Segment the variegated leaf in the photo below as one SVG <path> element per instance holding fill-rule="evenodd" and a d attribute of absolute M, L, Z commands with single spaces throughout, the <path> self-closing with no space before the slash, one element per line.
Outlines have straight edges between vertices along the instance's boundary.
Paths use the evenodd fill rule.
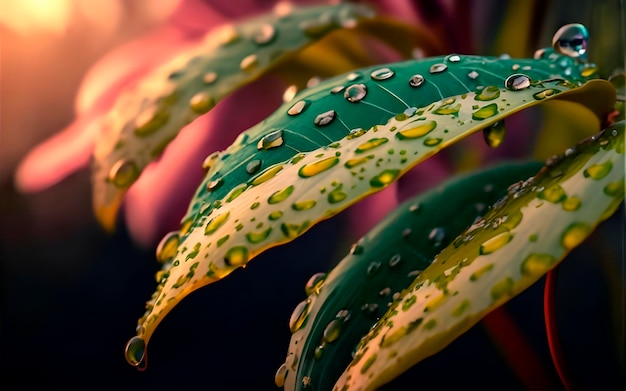
<path fill-rule="evenodd" d="M 615 91 L 607 81 L 593 80 L 580 85 L 564 78 L 554 79 L 550 60 L 518 60 L 513 63 L 495 58 L 453 56 L 387 66 L 334 79 L 335 93 L 328 83 L 300 95 L 264 122 L 246 132 L 223 154 L 218 156 L 208 175 L 207 184 L 201 187 L 180 232 L 169 234 L 160 244 L 157 257 L 166 263 L 157 277 L 159 283 L 145 314 L 139 321 L 138 335 L 130 341 L 127 350 L 127 360 L 134 365 L 141 363 L 146 342 L 164 316 L 183 298 L 192 291 L 222 278 L 268 248 L 293 240 L 319 221 L 329 218 L 368 195 L 381 190 L 414 166 L 443 148 L 476 131 L 486 129 L 495 144 L 502 133 L 504 119 L 512 113 L 554 98 L 581 101 L 589 95 L 588 106 L 598 113 L 608 112 L 615 98 Z M 474 71 L 494 84 L 477 86 L 457 75 L 473 80 Z M 384 84 L 395 80 L 397 90 L 408 89 L 411 93 L 406 99 Z M 526 63 L 532 76 L 517 74 L 513 69 L 517 63 Z M 323 126 L 335 125 L 335 135 L 331 139 Z M 411 66 L 427 70 L 425 82 Z M 379 108 L 393 98 L 394 109 Z M 350 108 L 329 114 L 337 104 Z M 303 98 L 319 93 L 325 95 L 314 101 Z M 349 128 L 366 122 L 371 128 Z"/>
<path fill-rule="evenodd" d="M 487 211 L 487 207 L 506 195 L 508 186 L 513 182 L 527 179 L 539 170 L 541 162 L 508 164 L 450 180 L 438 188 L 407 201 L 396 209 L 353 246 L 351 251 L 329 274 L 319 273 L 311 277 L 305 287 L 308 297 L 297 306 L 291 317 L 289 325 L 292 335 L 286 362 L 277 372 L 276 383 L 289 390 L 309 388 L 320 390 L 331 389 L 352 358 L 351 354 L 361 339 L 385 312 L 394 299 L 431 263 L 433 258 L 466 228 Z"/>
<path fill-rule="evenodd" d="M 508 196 L 497 202 L 489 212 L 446 247 L 397 299 L 373 329 L 362 339 L 351 363 L 335 385 L 334 390 L 372 390 L 389 381 L 416 363 L 442 349 L 491 311 L 527 288 L 560 262 L 569 252 L 582 243 L 600 222 L 613 214 L 624 199 L 625 173 L 624 139 L 625 123 L 619 122 L 553 159 L 534 177 L 511 186 Z"/>

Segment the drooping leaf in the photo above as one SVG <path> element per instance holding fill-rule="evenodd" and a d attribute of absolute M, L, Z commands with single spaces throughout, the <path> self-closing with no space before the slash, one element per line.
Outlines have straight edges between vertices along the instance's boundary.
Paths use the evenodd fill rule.
<path fill-rule="evenodd" d="M 389 305 L 430 263 L 434 257 L 465 229 L 486 212 L 487 207 L 506 195 L 508 186 L 512 183 L 529 178 L 539 170 L 541 162 L 508 164 L 450 180 L 441 187 L 404 202 L 353 246 L 352 251 L 328 275 L 321 273 L 312 276 L 305 288 L 309 296 L 296 307 L 289 324 L 293 333 L 286 361 L 277 373 L 277 385 L 284 383 L 286 390 L 310 388 L 318 390 L 330 390 L 352 359 L 351 354 L 361 339 L 387 310 Z"/>
<path fill-rule="evenodd" d="M 212 109 L 217 102 L 241 86 L 256 79 L 276 65 L 311 43 L 338 29 L 352 28 L 362 20 L 373 17 L 373 11 L 368 7 L 352 4 L 305 7 L 287 6 L 283 3 L 271 13 L 252 18 L 239 24 L 222 26 L 208 33 L 203 42 L 193 46 L 146 76 L 138 85 L 127 91 L 119 98 L 110 114 L 104 121 L 103 128 L 96 143 L 92 176 L 94 209 L 98 218 L 105 228 L 112 229 L 120 203 L 126 191 L 135 181 L 147 165 L 156 158 L 185 125 Z"/>
<path fill-rule="evenodd" d="M 614 90 L 607 81 L 593 80 L 581 85 L 563 78 L 551 78 L 559 69 L 549 60 L 515 60 L 454 55 L 372 68 L 334 79 L 297 96 L 262 123 L 243 133 L 229 149 L 215 157 L 212 167 L 192 204 L 179 232 L 174 232 L 162 240 L 156 256 L 166 264 L 156 278 L 159 283 L 145 314 L 139 321 L 138 334 L 129 344 L 127 360 L 137 366 L 143 357 L 143 348 L 161 319 L 183 298 L 192 291 L 222 278 L 266 249 L 293 240 L 319 221 L 329 218 L 368 195 L 381 190 L 414 166 L 448 145 L 482 128 L 500 135 L 504 118 L 515 112 L 551 99 L 583 101 L 596 113 L 607 113 L 614 100 Z M 524 66 L 532 76 L 516 74 L 520 63 Z M 571 59 L 554 54 L 554 58 L 567 61 Z"/>
<path fill-rule="evenodd" d="M 340 390 L 371 390 L 391 380 L 416 363 L 440 350 L 490 312 L 527 288 L 560 262 L 569 252 L 582 243 L 600 222 L 612 215 L 624 199 L 624 174 L 625 170 L 624 137 L 625 123 L 621 121 L 548 162 L 535 177 L 512 186 L 507 197 L 497 202 L 483 218 L 473 224 L 444 249 L 398 298 L 372 330 L 362 339 L 352 361 L 333 389 Z"/>

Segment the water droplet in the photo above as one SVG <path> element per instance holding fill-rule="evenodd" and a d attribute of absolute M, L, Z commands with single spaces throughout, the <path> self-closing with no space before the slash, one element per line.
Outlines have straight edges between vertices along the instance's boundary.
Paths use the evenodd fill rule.
<path fill-rule="evenodd" d="M 211 219 L 207 224 L 205 228 L 205 235 L 210 235 L 217 231 L 227 220 L 230 214 L 230 211 L 225 213 L 217 216 Z"/>
<path fill-rule="evenodd" d="M 309 314 L 310 300 L 307 299 L 299 303 L 295 308 L 291 315 L 289 322 L 289 327 L 291 332 L 294 333 L 302 328 Z"/>
<path fill-rule="evenodd" d="M 305 292 L 307 296 L 314 294 L 319 294 L 324 282 L 326 278 L 326 273 L 319 272 L 313 275 L 308 280 L 305 285 Z"/>
<path fill-rule="evenodd" d="M 286 378 L 288 372 L 286 363 L 283 363 L 278 369 L 275 375 L 275 383 L 277 387 L 284 387 Z"/>
<path fill-rule="evenodd" d="M 262 137 L 257 144 L 257 148 L 260 150 L 267 150 L 273 148 L 279 147 L 279 146 L 283 145 L 284 141 L 283 136 L 283 131 L 279 129 L 271 132 Z"/>
<path fill-rule="evenodd" d="M 256 232 L 249 232 L 245 235 L 249 243 L 256 244 L 262 242 L 267 239 L 270 234 L 272 230 L 271 226 L 265 230 Z"/>
<path fill-rule="evenodd" d="M 334 15 L 330 14 L 323 14 L 317 19 L 305 20 L 301 22 L 299 26 L 306 36 L 312 39 L 317 39 L 336 28 L 337 25 L 335 19 Z"/>
<path fill-rule="evenodd" d="M 461 104 L 459 102 L 456 106 L 451 106 L 456 102 L 456 98 L 449 98 L 441 102 L 440 106 L 433 110 L 433 113 L 439 115 L 457 115 L 461 108 Z"/>
<path fill-rule="evenodd" d="M 141 112 L 136 118 L 134 123 L 135 127 L 134 133 L 140 137 L 145 137 L 154 133 L 167 123 L 169 119 L 169 113 L 163 109 L 159 109 L 158 105 L 154 104 Z"/>
<path fill-rule="evenodd" d="M 374 138 L 360 145 L 355 149 L 355 153 L 362 153 L 371 150 L 380 146 L 390 141 L 386 138 Z"/>
<path fill-rule="evenodd" d="M 357 243 L 355 243 L 351 246 L 350 250 L 350 254 L 356 255 L 360 255 L 363 253 L 364 249 L 362 246 Z"/>
<path fill-rule="evenodd" d="M 609 173 L 612 169 L 612 165 L 611 161 L 605 161 L 607 162 L 592 165 L 583 171 L 584 178 L 590 178 L 595 180 L 599 180 L 605 178 Z"/>
<path fill-rule="evenodd" d="M 554 50 L 559 53 L 572 58 L 578 58 L 584 61 L 587 59 L 587 47 L 589 38 L 589 34 L 585 26 L 581 24 L 574 23 L 563 26 L 553 35 L 552 43 Z"/>
<path fill-rule="evenodd" d="M 111 168 L 107 179 L 115 186 L 119 188 L 127 188 L 138 178 L 140 173 L 138 168 L 134 162 L 126 159 L 121 159 L 114 164 Z"/>
<path fill-rule="evenodd" d="M 416 74 L 412 76 L 411 77 L 408 82 L 410 86 L 415 88 L 418 87 L 419 87 L 424 84 L 425 80 L 425 78 L 420 74 Z"/>
<path fill-rule="evenodd" d="M 302 211 L 311 209 L 316 206 L 317 202 L 314 200 L 306 200 L 302 201 L 299 201 L 292 204 L 292 209 L 298 211 Z"/>
<path fill-rule="evenodd" d="M 503 297 L 511 294 L 514 286 L 514 279 L 508 277 L 494 284 L 490 292 L 493 301 L 497 301 L 499 299 Z"/>
<path fill-rule="evenodd" d="M 176 251 L 180 242 L 180 236 L 178 231 L 172 231 L 167 234 L 162 238 L 157 247 L 156 252 L 156 258 L 158 262 L 162 264 L 168 262 L 174 258 Z"/>
<path fill-rule="evenodd" d="M 257 159 L 250 161 L 246 166 L 246 172 L 251 175 L 256 173 L 260 170 L 262 165 L 262 161 L 258 159 Z"/>
<path fill-rule="evenodd" d="M 443 242 L 446 238 L 446 233 L 444 228 L 440 227 L 436 227 L 431 230 L 428 236 L 428 238 L 431 244 L 435 247 L 439 247 L 443 245 Z"/>
<path fill-rule="evenodd" d="M 396 135 L 397 138 L 401 140 L 408 139 L 413 139 L 417 138 L 422 137 L 429 133 L 436 128 L 437 124 L 436 121 L 429 121 L 419 125 L 405 130 L 399 131 Z"/>
<path fill-rule="evenodd" d="M 330 124 L 334 119 L 336 114 L 334 110 L 329 110 L 316 116 L 315 121 L 314 119 L 314 124 L 318 126 L 324 126 Z"/>
<path fill-rule="evenodd" d="M 570 250 L 576 248 L 590 233 L 592 229 L 590 225 L 580 222 L 582 223 L 574 223 L 568 226 L 561 237 L 561 244 L 564 249 Z"/>
<path fill-rule="evenodd" d="M 343 326 L 343 322 L 336 319 L 330 321 L 326 327 L 323 332 L 323 341 L 327 343 L 331 343 L 335 341 L 339 338 Z"/>
<path fill-rule="evenodd" d="M 275 192 L 269 197 L 268 198 L 268 203 L 271 204 L 276 204 L 282 202 L 292 194 L 295 188 L 293 185 L 291 185 L 281 190 L 279 190 Z"/>
<path fill-rule="evenodd" d="M 379 296 L 381 297 L 385 297 L 390 295 L 391 293 L 391 289 L 390 287 L 386 287 L 379 291 Z"/>
<path fill-rule="evenodd" d="M 190 99 L 189 103 L 190 107 L 195 113 L 202 114 L 207 113 L 210 109 L 214 107 L 215 102 L 211 95 L 205 92 L 201 92 L 196 94 Z"/>
<path fill-rule="evenodd" d="M 383 171 L 375 177 L 371 178 L 369 183 L 373 187 L 377 188 L 384 187 L 388 185 L 394 181 L 400 174 L 400 170 L 394 169 L 388 169 Z"/>
<path fill-rule="evenodd" d="M 361 78 L 361 74 L 357 72 L 351 72 L 351 73 L 347 75 L 346 80 L 349 81 L 353 81 L 357 80 Z"/>
<path fill-rule="evenodd" d="M 372 261 L 368 266 L 366 273 L 368 276 L 372 276 L 376 274 L 380 269 L 381 265 L 381 263 L 376 261 Z"/>
<path fill-rule="evenodd" d="M 277 32 L 275 28 L 270 24 L 267 23 L 260 26 L 259 30 L 255 33 L 253 38 L 254 42 L 260 45 L 265 45 L 271 42 L 276 38 Z"/>
<path fill-rule="evenodd" d="M 560 92 L 562 92 L 560 90 L 556 89 L 547 89 L 533 94 L 533 98 L 537 100 L 542 100 L 547 98 Z"/>
<path fill-rule="evenodd" d="M 212 71 L 204 74 L 203 78 L 203 82 L 208 85 L 212 84 L 217 80 L 218 76 L 216 72 L 212 72 Z"/>
<path fill-rule="evenodd" d="M 252 72 L 256 70 L 258 65 L 258 58 L 256 54 L 251 54 L 242 59 L 240 63 L 240 69 L 244 71 L 245 72 Z"/>
<path fill-rule="evenodd" d="M 563 188 L 560 185 L 556 184 L 543 189 L 537 194 L 538 198 L 555 204 L 565 200 L 567 196 Z"/>
<path fill-rule="evenodd" d="M 229 266 L 234 266 L 234 267 L 243 265 L 248 261 L 249 257 L 249 252 L 247 247 L 243 246 L 236 246 L 229 249 L 224 256 L 224 263 Z"/>
<path fill-rule="evenodd" d="M 281 231 L 283 232 L 284 236 L 288 238 L 293 239 L 299 236 L 308 229 L 310 225 L 310 221 L 306 220 L 300 224 L 289 224 L 285 223 L 281 224 Z"/>
<path fill-rule="evenodd" d="M 275 165 L 268 168 L 261 173 L 251 181 L 251 185 L 256 186 L 269 180 L 276 176 L 283 168 L 283 165 L 278 164 L 280 165 Z"/>
<path fill-rule="evenodd" d="M 317 175 L 331 168 L 339 163 L 339 159 L 335 156 L 328 158 L 324 159 L 304 165 L 299 169 L 298 174 L 300 177 L 307 178 Z"/>
<path fill-rule="evenodd" d="M 394 76 L 395 72 L 389 68 L 385 67 L 386 68 L 381 68 L 373 71 L 370 75 L 373 80 L 375 80 L 380 81 L 389 79 Z"/>
<path fill-rule="evenodd" d="M 451 54 L 445 57 L 445 61 L 455 63 L 459 62 L 462 60 L 460 56 L 457 54 Z"/>
<path fill-rule="evenodd" d="M 478 92 L 474 98 L 475 100 L 480 101 L 488 101 L 496 99 L 500 96 L 500 91 L 499 87 L 495 86 L 491 85 L 493 86 L 488 86 L 484 87 Z"/>
<path fill-rule="evenodd" d="M 323 344 L 317 346 L 314 350 L 314 358 L 317 360 L 321 359 L 322 356 L 325 349 L 325 343 L 321 343 Z"/>
<path fill-rule="evenodd" d="M 344 92 L 344 96 L 349 102 L 356 103 L 364 99 L 367 94 L 367 89 L 366 85 L 362 84 L 353 84 L 346 88 Z"/>
<path fill-rule="evenodd" d="M 211 168 L 216 162 L 221 155 L 220 152 L 215 152 L 210 155 L 206 157 L 202 164 L 202 168 L 206 174 Z"/>
<path fill-rule="evenodd" d="M 505 86 L 508 90 L 517 91 L 525 89 L 531 86 L 531 80 L 529 76 L 522 74 L 513 74 L 507 78 L 505 82 Z"/>
<path fill-rule="evenodd" d="M 523 275 L 530 276 L 541 276 L 545 274 L 552 266 L 556 260 L 553 256 L 548 254 L 544 254 L 532 253 L 522 262 L 521 267 L 521 271 Z"/>
<path fill-rule="evenodd" d="M 268 215 L 268 219 L 272 221 L 275 221 L 281 218 L 283 214 L 283 212 L 279 210 L 279 211 L 272 212 Z"/>
<path fill-rule="evenodd" d="M 482 120 L 495 116 L 498 112 L 498 107 L 496 103 L 492 103 L 479 109 L 473 113 L 472 114 L 472 118 L 475 120 Z"/>
<path fill-rule="evenodd" d="M 444 140 L 441 138 L 435 138 L 429 137 L 424 140 L 423 145 L 429 147 L 433 147 L 438 145 Z"/>
<path fill-rule="evenodd" d="M 327 197 L 328 202 L 332 204 L 338 203 L 346 199 L 347 198 L 347 194 L 346 193 L 342 191 L 342 186 L 340 185 L 335 189 L 330 192 L 329 193 Z"/>
<path fill-rule="evenodd" d="M 136 336 L 128 341 L 125 348 L 125 358 L 129 364 L 136 367 L 140 365 L 143 361 L 145 357 L 146 349 L 146 345 L 145 340 L 140 337 Z"/>
<path fill-rule="evenodd" d="M 297 115 L 303 112 L 308 106 L 309 102 L 305 100 L 301 100 L 297 102 L 287 110 L 288 115 L 293 116 Z"/>
<path fill-rule="evenodd" d="M 444 72 L 448 68 L 446 64 L 442 63 L 436 63 L 431 66 L 429 70 L 431 74 L 434 74 Z"/>
<path fill-rule="evenodd" d="M 503 232 L 496 235 L 482 243 L 479 249 L 479 253 L 482 255 L 490 254 L 498 250 L 503 247 L 507 244 L 512 240 L 514 235 L 509 232 Z"/>
<path fill-rule="evenodd" d="M 394 268 L 396 266 L 400 263 L 402 259 L 400 254 L 395 254 L 389 259 L 388 264 L 390 268 Z"/>
<path fill-rule="evenodd" d="M 211 192 L 217 189 L 222 186 L 224 182 L 223 179 L 220 178 L 209 182 L 207 185 L 207 191 Z"/>
<path fill-rule="evenodd" d="M 467 77 L 473 80 L 477 79 L 479 77 L 479 73 L 474 70 L 473 70 L 467 74 Z"/>
<path fill-rule="evenodd" d="M 579 198 L 575 196 L 571 196 L 566 198 L 563 202 L 562 206 L 563 210 L 568 211 L 573 211 L 578 210 L 581 206 L 582 202 L 581 202 L 580 198 Z"/>
<path fill-rule="evenodd" d="M 493 263 L 484 266 L 480 268 L 473 272 L 470 276 L 470 281 L 476 281 L 481 277 L 488 272 L 493 269 L 494 265 Z"/>
<path fill-rule="evenodd" d="M 333 94 L 337 94 L 342 92 L 345 88 L 345 86 L 341 85 L 333 87 L 330 91 Z"/>
<path fill-rule="evenodd" d="M 483 129 L 483 137 L 485 142 L 488 146 L 492 148 L 496 148 L 500 146 L 503 142 L 506 134 L 506 130 L 504 120 L 502 120 L 493 124 L 487 128 Z"/>

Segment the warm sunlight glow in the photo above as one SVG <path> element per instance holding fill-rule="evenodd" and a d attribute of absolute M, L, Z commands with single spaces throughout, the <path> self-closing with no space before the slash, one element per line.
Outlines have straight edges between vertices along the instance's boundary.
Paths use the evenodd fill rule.
<path fill-rule="evenodd" d="M 62 34 L 66 31 L 72 12 L 72 6 L 70 0 L 22 0 L 18 1 L 4 1 L 1 3 L 0 24 L 22 35 L 26 35 L 44 32 L 51 32 L 57 34 Z"/>

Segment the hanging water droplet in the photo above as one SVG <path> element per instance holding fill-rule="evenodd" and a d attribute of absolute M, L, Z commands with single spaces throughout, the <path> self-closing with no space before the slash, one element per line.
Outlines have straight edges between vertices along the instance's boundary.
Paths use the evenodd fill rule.
<path fill-rule="evenodd" d="M 485 142 L 488 146 L 492 148 L 496 148 L 500 146 L 503 142 L 506 134 L 506 130 L 504 121 L 499 121 L 488 127 L 483 130 L 483 137 Z"/>
<path fill-rule="evenodd" d="M 394 76 L 395 72 L 389 68 L 385 67 L 386 68 L 381 68 L 373 71 L 370 75 L 373 80 L 375 80 L 380 81 L 389 79 Z"/>
<path fill-rule="evenodd" d="M 425 82 L 425 78 L 420 74 L 416 74 L 412 76 L 411 77 L 408 82 L 410 86 L 416 88 L 416 87 L 420 87 Z"/>
<path fill-rule="evenodd" d="M 156 250 L 156 258 L 159 263 L 163 264 L 171 260 L 175 256 L 178 246 L 180 242 L 180 236 L 178 231 L 172 231 L 163 237 L 159 243 Z"/>
<path fill-rule="evenodd" d="M 315 121 L 314 119 L 314 124 L 318 126 L 323 126 L 327 125 L 333 121 L 335 117 L 336 114 L 334 110 L 329 110 L 316 116 Z"/>
<path fill-rule="evenodd" d="M 125 188 L 131 185 L 138 177 L 140 173 L 138 168 L 134 162 L 126 159 L 121 159 L 114 164 L 110 169 L 108 177 L 108 181 L 112 183 L 119 188 Z"/>
<path fill-rule="evenodd" d="M 440 227 L 436 227 L 431 230 L 428 236 L 428 238 L 431 244 L 435 247 L 440 247 L 443 243 L 446 237 L 446 233 L 444 228 Z"/>
<path fill-rule="evenodd" d="M 283 135 L 283 131 L 279 129 L 269 133 L 259 140 L 257 147 L 260 150 L 266 150 L 277 147 L 281 146 L 284 142 Z"/>
<path fill-rule="evenodd" d="M 257 159 L 250 161 L 246 166 L 246 172 L 251 175 L 256 173 L 260 170 L 262 165 L 262 161 L 258 159 Z"/>
<path fill-rule="evenodd" d="M 275 375 L 275 382 L 276 386 L 281 387 L 285 386 L 285 382 L 287 374 L 287 367 L 286 363 L 283 363 L 278 369 Z"/>
<path fill-rule="evenodd" d="M 254 42 L 260 45 L 265 45 L 273 41 L 276 36 L 276 29 L 271 24 L 263 24 L 255 34 L 253 38 Z"/>
<path fill-rule="evenodd" d="M 434 74 L 443 72 L 447 70 L 447 65 L 443 63 L 436 63 L 431 66 L 429 70 L 431 74 Z"/>
<path fill-rule="evenodd" d="M 295 85 L 291 85 L 287 88 L 286 88 L 282 96 L 283 102 L 288 102 L 292 100 L 294 98 L 298 91 L 298 87 Z"/>
<path fill-rule="evenodd" d="M 522 74 L 513 74 L 507 78 L 505 82 L 505 86 L 508 90 L 517 91 L 525 89 L 531 86 L 531 80 L 529 76 Z"/>
<path fill-rule="evenodd" d="M 136 367 L 140 365 L 143 361 L 145 357 L 145 351 L 146 345 L 145 340 L 140 337 L 136 336 L 128 341 L 125 348 L 125 358 L 129 364 Z"/>
<path fill-rule="evenodd" d="M 314 294 L 319 294 L 321 288 L 326 278 L 326 273 L 319 272 L 313 275 L 308 280 L 305 285 L 305 292 L 307 296 Z"/>
<path fill-rule="evenodd" d="M 204 83 L 209 85 L 214 83 L 217 79 L 218 77 L 216 72 L 214 72 L 210 71 L 212 72 L 207 72 L 203 77 L 203 81 Z"/>
<path fill-rule="evenodd" d="M 307 107 L 309 102 L 305 100 L 301 100 L 297 102 L 287 110 L 288 115 L 293 116 L 297 115 L 303 112 Z"/>
<path fill-rule="evenodd" d="M 474 80 L 479 77 L 479 73 L 474 70 L 473 70 L 467 74 L 467 77 L 473 80 Z"/>
<path fill-rule="evenodd" d="M 573 58 L 578 58 L 584 61 L 587 59 L 587 46 L 589 38 L 589 34 L 585 26 L 581 24 L 574 23 L 563 26 L 557 31 L 553 37 L 552 44 L 555 51 L 566 56 Z"/>
<path fill-rule="evenodd" d="M 246 72 L 250 72 L 255 71 L 258 65 L 258 58 L 256 54 L 251 54 L 242 59 L 240 63 L 240 69 Z"/>
<path fill-rule="evenodd" d="M 300 329 L 304 324 L 309 313 L 310 302 L 311 301 L 307 299 L 299 303 L 295 308 L 291 315 L 289 322 L 289 327 L 292 333 L 294 333 Z"/>
<path fill-rule="evenodd" d="M 353 84 L 346 88 L 344 92 L 344 97 L 350 102 L 355 103 L 361 101 L 367 94 L 367 87 L 363 84 Z"/>

